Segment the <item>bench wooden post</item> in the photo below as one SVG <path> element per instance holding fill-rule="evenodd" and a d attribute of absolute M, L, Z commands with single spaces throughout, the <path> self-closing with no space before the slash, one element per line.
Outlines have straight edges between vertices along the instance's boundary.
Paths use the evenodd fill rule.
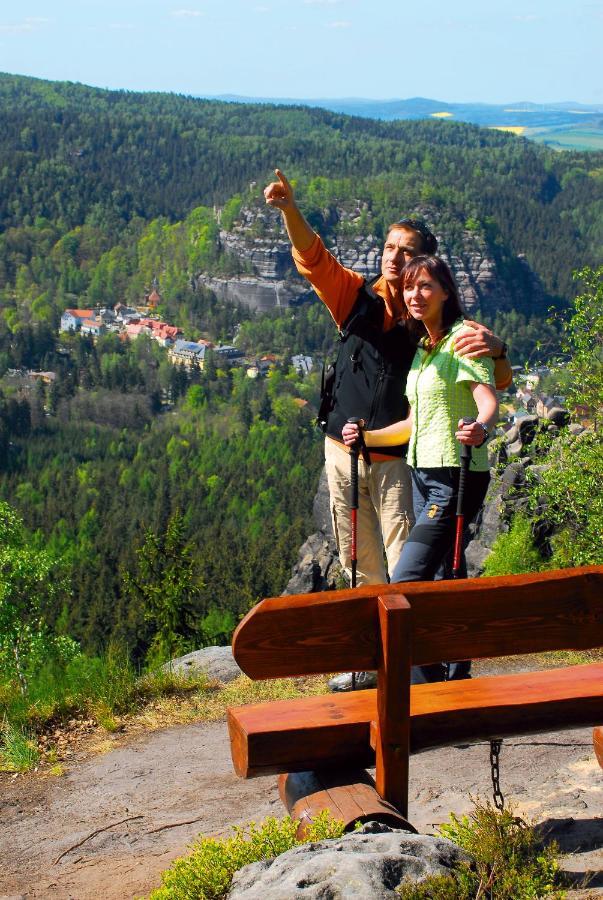
<path fill-rule="evenodd" d="M 411 616 L 411 605 L 401 593 L 379 597 L 377 602 L 381 643 L 381 652 L 378 666 L 377 711 L 378 717 L 373 730 L 374 747 L 376 756 L 376 785 L 379 795 L 398 809 L 406 819 L 408 812 L 408 794 L 410 727 Z"/>

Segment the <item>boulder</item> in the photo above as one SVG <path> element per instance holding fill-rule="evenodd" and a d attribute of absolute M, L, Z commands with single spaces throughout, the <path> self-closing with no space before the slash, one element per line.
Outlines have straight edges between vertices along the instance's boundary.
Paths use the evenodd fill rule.
<path fill-rule="evenodd" d="M 560 407 L 553 407 L 546 411 L 546 417 L 551 423 L 559 427 L 563 427 L 569 424 L 570 418 L 569 411 Z"/>
<path fill-rule="evenodd" d="M 528 415 L 519 420 L 518 426 L 519 432 L 519 438 L 524 446 L 532 442 L 536 434 L 539 421 L 538 416 L 534 415 Z"/>
<path fill-rule="evenodd" d="M 526 482 L 526 476 L 524 466 L 518 461 L 509 464 L 502 474 L 501 481 L 501 499 L 505 501 L 516 495 L 517 490 L 521 488 Z"/>
<path fill-rule="evenodd" d="M 523 450 L 523 445 L 522 440 L 518 439 L 511 443 L 507 444 L 506 449 L 507 455 L 517 456 L 521 454 Z"/>
<path fill-rule="evenodd" d="M 292 576 L 285 589 L 284 594 L 296 594 L 334 589 L 342 575 L 341 569 L 335 552 L 334 543 L 321 532 L 316 532 L 309 537 L 299 550 L 298 560 L 293 569 Z"/>
<path fill-rule="evenodd" d="M 274 859 L 253 863 L 240 870 L 235 876 L 228 900 L 325 900 L 346 900 L 351 897 L 366 900 L 395 899 L 398 895 L 394 890 L 403 880 L 420 881 L 431 875 L 448 874 L 453 866 L 461 860 L 469 860 L 468 856 L 451 842 L 443 838 L 413 834 L 370 821 L 358 831 L 336 839 L 305 844 L 290 850 Z"/>
<path fill-rule="evenodd" d="M 294 594 L 333 589 L 340 586 L 344 577 L 340 564 L 334 537 L 330 512 L 329 495 L 326 473 L 323 467 L 313 506 L 313 517 L 318 530 L 310 535 L 299 551 L 298 559 L 292 570 L 292 575 L 283 593 Z"/>
<path fill-rule="evenodd" d="M 519 437 L 519 429 L 517 424 L 513 424 L 505 433 L 504 436 L 504 440 L 505 444 L 510 444 L 515 442 Z"/>
<path fill-rule="evenodd" d="M 243 673 L 234 660 L 230 646 L 211 646 L 188 654 L 170 661 L 163 666 L 163 670 L 186 675 L 196 675 L 204 672 L 211 678 L 226 683 L 232 681 Z"/>

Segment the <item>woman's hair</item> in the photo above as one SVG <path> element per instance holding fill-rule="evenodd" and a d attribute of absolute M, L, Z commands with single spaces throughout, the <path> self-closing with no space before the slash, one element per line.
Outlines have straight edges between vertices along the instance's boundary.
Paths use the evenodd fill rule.
<path fill-rule="evenodd" d="M 447 334 L 454 322 L 466 315 L 460 299 L 459 291 L 451 271 L 446 262 L 439 257 L 432 255 L 422 255 L 412 258 L 405 266 L 402 273 L 402 290 L 414 286 L 423 270 L 446 291 L 448 296 L 442 307 L 442 323 L 444 335 Z M 428 333 L 423 323 L 408 316 L 407 322 L 410 332 L 419 339 Z"/>

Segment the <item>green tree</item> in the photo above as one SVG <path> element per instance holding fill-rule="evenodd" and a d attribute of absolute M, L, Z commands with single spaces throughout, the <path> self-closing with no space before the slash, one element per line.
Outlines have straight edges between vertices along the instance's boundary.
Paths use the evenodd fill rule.
<path fill-rule="evenodd" d="M 27 692 L 29 676 L 34 668 L 38 668 L 53 656 L 71 656 L 78 648 L 70 639 L 56 636 L 48 626 L 45 617 L 45 610 L 67 598 L 67 583 L 57 564 L 47 553 L 35 549 L 28 543 L 22 521 L 15 511 L 5 502 L 0 501 L 0 673 L 6 677 L 16 679 L 23 694 Z"/>
<path fill-rule="evenodd" d="M 575 273 L 576 280 L 582 281 L 586 290 L 574 299 L 572 315 L 564 326 L 563 350 L 569 355 L 567 370 L 570 376 L 568 399 L 573 405 L 586 408 L 596 431 L 601 428 L 603 409 L 603 265 L 596 270 L 587 267 Z"/>
<path fill-rule="evenodd" d="M 163 662 L 192 649 L 192 640 L 198 630 L 199 599 L 204 585 L 197 568 L 193 545 L 186 540 L 183 516 L 177 510 L 169 520 L 165 532 L 160 535 L 148 530 L 143 545 L 136 553 L 136 563 L 134 572 L 122 570 L 122 584 L 126 594 L 142 603 L 144 618 L 154 626 L 155 630 L 147 656 L 148 662 L 152 664 Z"/>

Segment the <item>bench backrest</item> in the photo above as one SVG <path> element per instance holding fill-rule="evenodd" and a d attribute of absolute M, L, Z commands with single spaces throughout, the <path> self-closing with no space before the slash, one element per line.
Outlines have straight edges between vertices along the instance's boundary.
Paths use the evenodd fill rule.
<path fill-rule="evenodd" d="M 603 646 L 603 565 L 522 575 L 437 582 L 417 582 L 365 587 L 342 591 L 285 596 L 263 600 L 246 615 L 233 636 L 233 653 L 241 669 L 253 679 L 295 676 L 340 671 L 377 669 L 382 653 L 382 633 L 379 620 L 378 597 L 403 594 L 410 606 L 410 615 L 403 621 L 410 622 L 410 650 L 413 664 L 504 656 L 564 649 L 588 649 Z"/>

